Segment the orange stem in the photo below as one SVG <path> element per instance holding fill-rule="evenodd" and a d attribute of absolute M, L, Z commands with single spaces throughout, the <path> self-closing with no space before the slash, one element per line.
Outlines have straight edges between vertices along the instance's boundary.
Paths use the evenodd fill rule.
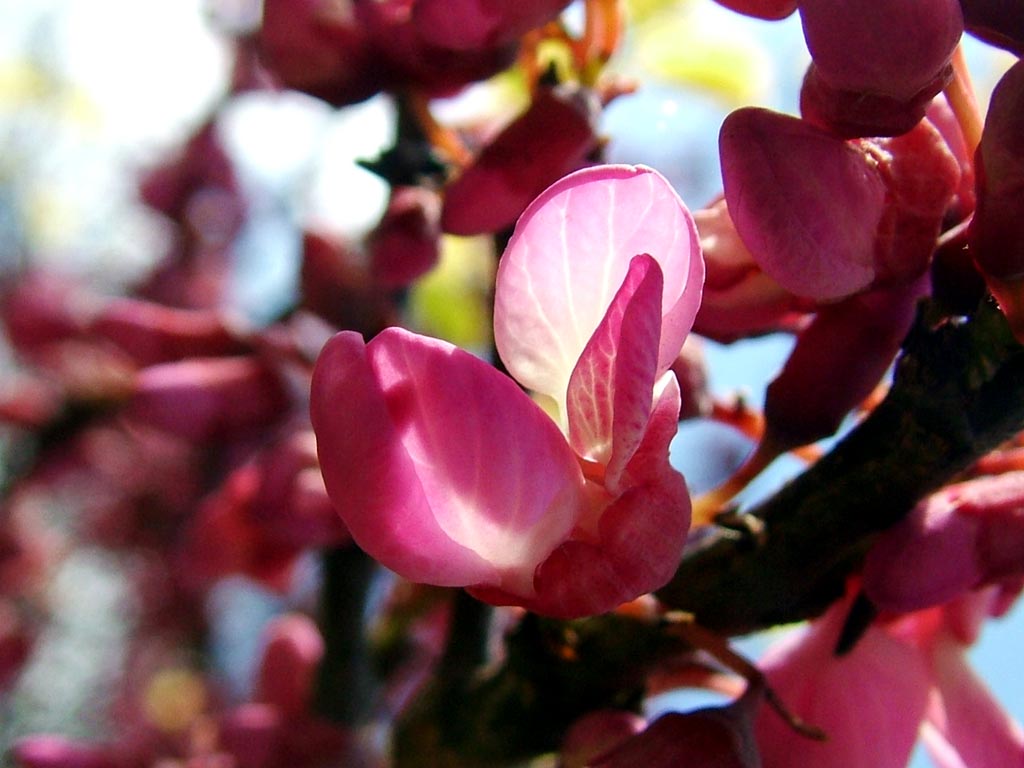
<path fill-rule="evenodd" d="M 958 45 L 953 54 L 952 60 L 953 70 L 953 78 L 944 91 L 947 100 L 960 126 L 967 148 L 969 157 L 973 156 L 981 140 L 983 121 L 974 91 L 973 86 L 961 45 Z"/>

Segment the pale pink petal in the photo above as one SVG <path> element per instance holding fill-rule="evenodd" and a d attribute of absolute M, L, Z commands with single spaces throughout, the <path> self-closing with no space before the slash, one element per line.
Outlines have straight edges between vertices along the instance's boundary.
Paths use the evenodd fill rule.
<path fill-rule="evenodd" d="M 795 732 L 773 709 L 764 707 L 758 715 L 756 731 L 764 768 L 905 768 L 925 711 L 930 683 L 927 667 L 917 651 L 872 627 L 848 654 L 838 657 L 833 654 L 849 603 L 840 602 L 800 635 L 790 636 L 770 649 L 758 665 L 765 673 L 768 684 L 795 715 L 826 732 L 827 741 L 814 741 Z"/>
<path fill-rule="evenodd" d="M 933 672 L 938 695 L 932 700 L 927 719 L 934 729 L 926 732 L 926 744 L 942 768 L 960 764 L 973 768 L 1003 768 L 1024 766 L 1024 731 L 1005 711 L 967 662 L 962 645 L 945 636 L 936 643 L 933 654 Z M 959 764 L 951 758 L 952 752 L 960 759 Z"/>
<path fill-rule="evenodd" d="M 570 443 L 578 455 L 587 460 L 608 466 L 613 456 L 618 466 L 624 466 L 641 441 L 650 416 L 660 337 L 660 304 L 662 289 L 661 270 L 649 255 L 634 257 L 625 279 L 610 306 L 606 315 L 583 351 L 569 382 L 567 401 Z"/>
<path fill-rule="evenodd" d="M 664 279 L 662 305 L 663 324 L 659 355 L 659 371 L 669 368 L 692 325 L 700 299 L 703 270 L 696 230 L 689 212 L 666 180 L 651 168 L 612 165 L 591 167 L 566 176 L 540 195 L 521 216 L 498 268 L 495 306 L 495 337 L 498 350 L 511 373 L 528 388 L 552 397 L 559 408 L 561 424 L 566 426 L 564 409 L 569 378 L 579 358 L 622 283 L 634 255 L 650 254 L 662 269 Z"/>
<path fill-rule="evenodd" d="M 782 286 L 798 296 L 826 300 L 847 296 L 869 285 L 875 277 L 873 258 L 875 235 L 885 202 L 886 190 L 873 162 L 854 146 L 800 119 L 758 108 L 744 108 L 729 114 L 720 131 L 720 147 L 725 195 L 736 229 L 759 266 Z"/>
<path fill-rule="evenodd" d="M 514 383 L 481 360 L 449 344 L 390 327 L 364 348 L 359 335 L 342 332 L 325 347 L 314 373 L 311 408 L 321 465 L 328 491 L 358 544 L 382 563 L 409 579 L 443 585 L 487 584 L 529 596 L 535 567 L 568 536 L 581 510 L 582 477 L 575 456 L 553 423 Z"/>

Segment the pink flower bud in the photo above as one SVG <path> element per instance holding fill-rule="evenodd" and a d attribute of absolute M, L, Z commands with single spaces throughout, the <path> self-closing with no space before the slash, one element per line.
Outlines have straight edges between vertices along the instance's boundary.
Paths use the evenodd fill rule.
<path fill-rule="evenodd" d="M 281 417 L 286 405 L 286 398 L 282 383 L 277 375 L 261 361 L 251 357 L 231 358 L 199 358 L 151 366 L 138 374 L 134 393 L 127 407 L 127 413 L 130 418 L 195 442 L 228 439 L 238 434 L 261 428 Z"/>
<path fill-rule="evenodd" d="M 888 369 L 913 320 L 917 301 L 924 293 L 924 286 L 909 285 L 887 290 L 876 289 L 820 308 L 809 324 L 800 332 L 793 350 L 780 373 L 768 386 L 765 399 L 766 440 L 781 451 L 813 442 L 833 434 L 847 414 L 870 394 Z"/>
<path fill-rule="evenodd" d="M 845 91 L 890 97 L 899 101 L 908 101 L 922 96 L 929 99 L 939 92 L 951 75 L 950 59 L 963 31 L 963 20 L 958 0 L 893 0 L 883 3 L 872 0 L 800 0 L 799 9 L 807 44 L 821 77 L 833 87 Z"/>
<path fill-rule="evenodd" d="M 1017 62 L 1001 79 L 992 94 L 979 148 L 976 156 L 977 172 L 977 208 L 972 226 L 971 251 L 978 266 L 985 276 L 1016 283 L 1024 277 L 1024 147 L 1024 62 Z"/>
<path fill-rule="evenodd" d="M 429 45 L 452 50 L 480 50 L 498 47 L 516 42 L 523 34 L 556 18 L 563 9 L 570 4 L 570 0 L 525 0 L 513 3 L 495 3 L 484 0 L 419 0 L 413 5 L 412 21 L 419 33 L 420 39 Z"/>
<path fill-rule="evenodd" d="M 813 308 L 813 303 L 799 299 L 762 271 L 739 236 L 731 217 L 725 200 L 721 199 L 710 206 L 694 213 L 707 270 L 702 300 L 693 329 L 703 336 L 726 343 L 748 336 L 783 330 L 794 331 L 801 325 L 807 310 Z"/>
<path fill-rule="evenodd" d="M 865 562 L 864 587 L 866 594 L 882 609 L 905 612 L 943 603 L 970 589 L 1024 574 L 1024 472 L 1018 471 L 968 481 L 942 489 L 918 504 L 905 520 L 882 534 L 871 549 Z"/>
<path fill-rule="evenodd" d="M 848 143 L 802 120 L 761 109 L 745 108 L 732 113 L 722 125 L 720 140 L 725 197 L 736 228 L 758 266 L 790 293 L 819 301 L 831 301 L 857 293 L 867 287 L 911 283 L 926 271 L 938 237 L 941 223 L 961 179 L 958 164 L 939 133 L 925 121 L 901 137 Z"/>
<path fill-rule="evenodd" d="M 719 134 L 725 198 L 736 229 L 760 268 L 793 294 L 828 301 L 849 295 L 867 287 L 874 279 L 874 238 L 886 204 L 886 186 L 874 163 L 861 149 L 796 118 L 757 108 L 743 108 L 727 116 Z"/>
<path fill-rule="evenodd" d="M 314 690 L 316 672 L 324 653 L 324 641 L 314 621 L 307 616 L 300 614 L 286 614 L 272 619 L 263 632 L 264 648 L 257 675 L 255 698 L 259 701 L 273 705 L 288 718 L 308 713 Z"/>
<path fill-rule="evenodd" d="M 237 768 L 277 768 L 280 764 L 277 760 L 282 739 L 282 731 L 286 726 L 282 714 L 277 707 L 267 704 L 250 703 L 237 707 L 221 718 L 218 736 L 220 746 L 232 756 L 237 763 Z"/>
<path fill-rule="evenodd" d="M 18 768 L 116 768 L 117 763 L 106 750 L 98 746 L 71 740 L 59 735 L 41 735 L 27 736 L 17 742 L 12 749 L 12 755 Z"/>
<path fill-rule="evenodd" d="M 579 167 L 597 144 L 594 128 L 595 106 L 589 93 L 564 87 L 539 89 L 529 107 L 485 147 L 471 165 L 445 188 L 441 222 L 442 230 L 453 234 L 470 235 L 496 232 L 510 226 L 536 196 L 557 179 Z"/>
<path fill-rule="evenodd" d="M 922 118 L 934 95 L 926 90 L 914 97 L 904 100 L 888 95 L 862 92 L 838 88 L 827 81 L 821 74 L 816 64 L 812 61 L 805 75 L 800 89 L 800 112 L 805 120 L 828 131 L 841 138 L 856 138 L 878 136 L 896 136 L 911 130 Z"/>
<path fill-rule="evenodd" d="M 429 31 L 415 21 L 414 10 L 419 3 L 411 0 L 377 0 L 355 3 L 356 13 L 372 42 L 375 66 L 387 74 L 389 89 L 415 88 L 433 96 L 451 95 L 470 83 L 488 78 L 511 65 L 518 48 L 516 41 L 491 46 L 459 49 L 441 48 L 429 42 Z"/>
<path fill-rule="evenodd" d="M 629 739 L 613 750 L 597 758 L 591 765 L 595 768 L 632 768 L 636 766 L 648 766 L 652 768 L 669 768 L 683 765 L 694 768 L 758 768 L 762 765 L 753 736 L 753 721 L 755 701 L 744 698 L 729 706 L 706 708 L 687 713 L 670 713 L 661 716 L 639 734 Z"/>
<path fill-rule="evenodd" d="M 594 760 L 618 746 L 643 730 L 646 724 L 645 719 L 630 711 L 606 709 L 593 711 L 582 716 L 571 725 L 564 736 L 560 752 L 560 768 L 583 768 L 594 765 Z"/>
<path fill-rule="evenodd" d="M 48 345 L 82 336 L 90 320 L 98 309 L 99 301 L 81 286 L 68 279 L 44 272 L 31 272 L 20 277 L 4 294 L 0 303 L 0 314 L 7 340 L 23 355 L 30 356 L 43 351 Z"/>
<path fill-rule="evenodd" d="M 217 311 L 177 309 L 150 302 L 128 298 L 119 298 L 111 301 L 101 309 L 90 325 L 89 330 L 111 342 L 130 355 L 133 361 L 142 366 L 174 361 L 189 357 L 222 356 L 241 352 L 245 348 L 238 335 L 231 330 L 224 316 Z"/>
<path fill-rule="evenodd" d="M 356 329 L 370 335 L 389 325 L 397 324 L 398 320 L 393 304 L 387 292 L 371 278 L 367 271 L 359 264 L 360 258 L 352 245 L 323 233 L 309 231 L 304 234 L 300 284 L 303 306 L 337 328 Z"/>
<path fill-rule="evenodd" d="M 337 106 L 353 104 L 368 98 L 384 87 L 386 79 L 367 31 L 357 17 L 352 0 L 265 0 L 263 4 L 263 20 L 258 37 L 260 49 L 269 67 L 286 86 L 313 95 Z"/>
<path fill-rule="evenodd" d="M 439 248 L 441 203 L 437 192 L 421 187 L 408 186 L 393 189 L 388 207 L 376 228 L 370 233 L 367 244 L 370 252 L 371 272 L 377 282 L 388 288 L 406 286 L 431 269 L 437 263 Z"/>
<path fill-rule="evenodd" d="M 792 14 L 797 8 L 798 4 L 797 0 L 716 0 L 720 5 L 742 14 L 768 20 L 776 20 L 784 18 Z"/>

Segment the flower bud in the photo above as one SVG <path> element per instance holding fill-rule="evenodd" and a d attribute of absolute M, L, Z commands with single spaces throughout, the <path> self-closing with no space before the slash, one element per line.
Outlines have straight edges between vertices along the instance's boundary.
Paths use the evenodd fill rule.
<path fill-rule="evenodd" d="M 316 672 L 324 653 L 324 641 L 314 621 L 303 614 L 287 614 L 274 618 L 264 630 L 264 649 L 258 672 L 256 684 L 256 700 L 274 705 L 288 718 L 308 713 L 313 694 Z"/>
<path fill-rule="evenodd" d="M 58 735 L 40 734 L 26 737 L 18 741 L 11 750 L 17 768 L 115 768 L 118 764 L 103 748 L 82 742 L 74 741 Z"/>
<path fill-rule="evenodd" d="M 228 439 L 239 433 L 263 427 L 280 417 L 285 409 L 286 398 L 282 383 L 276 374 L 262 362 L 252 357 L 232 358 L 198 358 L 152 366 L 140 371 L 134 393 L 126 410 L 130 418 L 195 442 Z"/>
<path fill-rule="evenodd" d="M 958 0 L 891 0 L 881 3 L 876 0 L 800 0 L 799 9 L 807 46 L 823 80 L 836 89 L 871 95 L 888 96 L 902 103 L 925 95 L 928 100 L 940 91 L 951 75 L 950 59 L 963 31 L 963 19 Z"/>
<path fill-rule="evenodd" d="M 944 488 L 918 504 L 906 519 L 880 536 L 865 560 L 864 591 L 879 608 L 903 613 L 943 603 L 966 591 L 985 584 L 1024 575 L 1024 472 L 1017 471 L 968 481 Z"/>
<path fill-rule="evenodd" d="M 586 156 L 598 145 L 594 129 L 595 106 L 589 92 L 560 87 L 539 89 L 531 105 L 485 147 L 471 165 L 445 188 L 441 224 L 444 231 L 452 234 L 471 235 L 497 232 L 512 225 L 530 202 L 553 182 L 582 165 Z"/>
<path fill-rule="evenodd" d="M 384 85 L 384 79 L 368 34 L 357 17 L 351 0 L 263 0 L 263 21 L 258 38 L 261 52 L 268 66 L 286 86 L 320 98 L 336 106 L 350 105 L 365 100 L 379 91 Z"/>
<path fill-rule="evenodd" d="M 419 0 L 413 5 L 412 21 L 419 33 L 420 39 L 429 45 L 444 49 L 470 51 L 497 47 L 516 42 L 523 34 L 556 18 L 563 9 L 570 4 L 570 0 L 522 0 L 506 3 L 495 3 L 484 0 Z"/>
<path fill-rule="evenodd" d="M 797 8 L 797 0 L 716 0 L 718 4 L 737 12 L 749 16 L 769 20 L 778 20 L 790 16 Z"/>
<path fill-rule="evenodd" d="M 432 268 L 438 260 L 440 231 L 440 199 L 435 191 L 421 187 L 406 186 L 393 189 L 388 206 L 380 222 L 368 237 L 372 274 L 376 282 L 387 287 L 401 287 L 409 284 Z"/>

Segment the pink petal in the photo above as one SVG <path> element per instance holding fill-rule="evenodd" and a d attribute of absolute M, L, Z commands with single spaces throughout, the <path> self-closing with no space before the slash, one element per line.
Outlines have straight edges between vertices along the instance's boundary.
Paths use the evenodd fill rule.
<path fill-rule="evenodd" d="M 453 50 L 470 50 L 505 44 L 515 41 L 525 33 L 552 20 L 569 4 L 569 0 L 520 0 L 514 3 L 483 0 L 420 0 L 413 5 L 413 22 L 422 40 L 428 44 Z"/>
<path fill-rule="evenodd" d="M 826 732 L 826 742 L 812 741 L 794 731 L 772 708 L 762 708 L 757 720 L 757 738 L 765 768 L 905 768 L 925 711 L 930 683 L 926 665 L 917 651 L 872 627 L 849 653 L 839 658 L 833 652 L 845 617 L 847 602 L 840 602 L 800 635 L 790 636 L 770 649 L 758 665 L 764 672 L 769 685 L 795 715 Z"/>
<path fill-rule="evenodd" d="M 579 456 L 603 465 L 609 464 L 613 457 L 617 466 L 624 467 L 642 439 L 651 412 L 660 333 L 660 306 L 662 283 L 660 267 L 649 255 L 634 256 L 624 281 L 615 296 L 604 318 L 585 348 L 570 378 L 567 399 L 570 443 Z"/>
<path fill-rule="evenodd" d="M 569 534 L 581 509 L 582 477 L 575 457 L 554 424 L 514 383 L 487 364 L 449 344 L 390 327 L 364 348 L 361 338 L 353 333 L 338 334 L 325 348 L 314 372 L 311 410 L 327 490 L 358 544 L 383 564 L 411 580 L 442 585 L 490 584 L 518 594 L 531 594 L 534 568 Z"/>
<path fill-rule="evenodd" d="M 730 114 L 721 127 L 720 142 L 724 188 L 730 212 L 738 232 L 759 266 L 782 286 L 798 296 L 824 300 L 842 298 L 866 287 L 874 278 L 873 250 L 876 229 L 881 218 L 886 192 L 882 180 L 867 157 L 851 145 L 800 119 L 757 108 L 744 108 Z"/>
<path fill-rule="evenodd" d="M 976 768 L 1000 768 L 1024 765 L 1024 731 L 1003 709 L 967 663 L 963 647 L 947 636 L 936 643 L 933 659 L 935 681 L 939 696 L 933 701 L 928 714 L 929 723 L 932 727 L 924 732 L 926 745 L 942 768 L 960 765 Z"/>
<path fill-rule="evenodd" d="M 882 4 L 875 0 L 800 0 L 800 15 L 808 48 L 826 80 L 835 87 L 850 91 L 884 95 L 903 100 L 911 99 L 923 90 L 929 99 L 943 87 L 951 55 L 963 32 L 963 20 L 958 0 L 890 0 Z"/>
<path fill-rule="evenodd" d="M 611 165 L 588 168 L 566 176 L 540 195 L 521 216 L 498 269 L 495 310 L 495 340 L 502 358 L 514 376 L 529 388 L 554 398 L 565 426 L 565 401 L 569 379 L 578 359 L 600 323 L 626 275 L 633 256 L 650 254 L 663 271 L 662 319 L 663 325 L 658 360 L 661 373 L 671 365 L 692 325 L 700 299 L 703 265 L 693 219 L 671 186 L 659 173 L 645 167 Z"/>

